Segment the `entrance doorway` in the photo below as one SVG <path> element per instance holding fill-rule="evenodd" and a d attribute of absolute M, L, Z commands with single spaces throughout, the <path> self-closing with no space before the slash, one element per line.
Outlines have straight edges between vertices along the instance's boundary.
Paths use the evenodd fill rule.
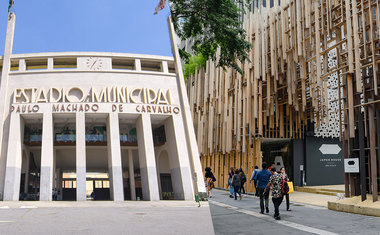
<path fill-rule="evenodd" d="M 263 138 L 262 141 L 261 148 L 263 156 L 263 162 L 265 161 L 269 167 L 273 163 L 274 163 L 277 171 L 280 172 L 281 167 L 285 167 L 286 173 L 290 179 L 293 179 L 293 159 L 291 139 L 283 139 L 267 138 Z M 261 166 L 258 167 L 261 168 Z"/>
<path fill-rule="evenodd" d="M 87 173 L 86 178 L 86 195 L 88 200 L 110 200 L 110 182 L 107 173 Z"/>

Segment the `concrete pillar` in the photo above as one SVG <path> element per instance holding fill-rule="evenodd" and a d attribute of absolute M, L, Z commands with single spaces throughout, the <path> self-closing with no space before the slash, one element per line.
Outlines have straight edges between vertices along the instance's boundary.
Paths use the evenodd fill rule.
<path fill-rule="evenodd" d="M 171 40 L 172 50 L 174 55 L 175 61 L 175 66 L 178 76 L 176 77 L 179 90 L 179 97 L 182 109 L 181 112 L 184 124 L 185 132 L 185 138 L 180 141 L 186 142 L 189 152 L 189 156 L 192 170 L 194 178 L 195 183 L 195 189 L 201 198 L 207 198 L 207 194 L 203 176 L 202 168 L 199 155 L 198 147 L 195 135 L 193 123 L 188 99 L 186 91 L 185 81 L 183 75 L 181 61 L 179 54 L 177 41 L 177 37 L 175 33 L 173 24 L 170 17 L 168 19 L 168 23 Z"/>
<path fill-rule="evenodd" d="M 146 200 L 151 200 L 151 201 L 160 199 L 159 194 L 156 165 L 153 140 L 151 122 L 149 114 L 141 114 L 137 119 L 136 125 L 138 142 L 139 162 L 140 166 L 140 170 L 142 185 L 143 199 Z"/>
<path fill-rule="evenodd" d="M 119 125 L 119 121 L 117 113 L 110 113 L 107 120 L 107 134 L 108 156 L 108 162 L 110 182 L 110 188 L 111 198 L 115 201 L 124 201 L 123 186 L 123 178 L 122 171 L 121 152 L 120 144 Z"/>
<path fill-rule="evenodd" d="M 86 201 L 86 121 L 85 114 L 83 113 L 76 113 L 76 163 L 77 185 L 77 201 Z"/>
<path fill-rule="evenodd" d="M 41 153 L 41 164 L 40 187 L 40 201 L 52 201 L 53 173 L 53 167 L 54 143 L 53 132 L 54 126 L 52 113 L 47 113 L 47 112 L 43 114 L 42 142 Z"/>
<path fill-rule="evenodd" d="M 60 169 L 58 169 L 60 168 L 56 169 L 57 179 L 57 190 L 61 192 L 62 195 L 62 173 Z"/>
<path fill-rule="evenodd" d="M 141 71 L 141 63 L 140 59 L 135 59 L 135 70 L 137 71 Z"/>
<path fill-rule="evenodd" d="M 22 145 L 24 129 L 24 123 L 22 117 L 18 114 L 12 114 L 10 122 L 10 129 L 9 140 L 12 144 L 8 145 L 8 146 L 5 177 L 4 194 L 4 201 L 19 201 L 21 171 L 22 163 Z"/>
<path fill-rule="evenodd" d="M 52 188 L 56 188 L 55 175 L 56 177 L 56 154 L 57 150 L 53 147 L 53 169 L 52 180 L 53 184 Z"/>
<path fill-rule="evenodd" d="M 128 149 L 128 153 L 129 163 L 128 162 L 129 168 L 129 172 L 130 186 L 131 192 L 130 190 L 131 196 L 131 200 L 136 200 L 135 180 L 134 173 L 133 155 L 133 151 L 132 149 Z"/>
<path fill-rule="evenodd" d="M 159 189 L 160 200 L 163 200 L 162 193 L 162 188 L 160 176 L 161 175 L 160 162 L 160 156 L 161 158 L 160 154 L 163 152 L 161 151 L 155 151 L 156 164 L 157 172 L 158 187 Z"/>
<path fill-rule="evenodd" d="M 194 200 L 193 182 L 191 175 L 189 156 L 187 147 L 179 145 L 186 138 L 185 135 L 184 129 L 181 118 L 178 116 L 170 116 L 165 122 L 165 132 L 166 136 L 167 150 L 169 154 L 169 158 L 171 169 L 171 175 L 174 193 L 176 199 Z"/>
<path fill-rule="evenodd" d="M 28 193 L 29 180 L 30 166 L 30 153 L 28 149 L 24 149 L 24 151 L 26 158 L 26 163 L 25 161 L 26 167 L 25 178 L 24 189 L 24 193 Z"/>
<path fill-rule="evenodd" d="M 54 62 L 53 58 L 48 58 L 48 68 L 46 69 L 51 70 L 55 69 L 54 68 Z"/>
<path fill-rule="evenodd" d="M 86 199 L 86 152 L 85 129 L 85 113 L 78 112 L 77 114 L 76 112 L 76 176 L 77 176 L 76 180 L 77 184 L 76 193 L 77 198 L 76 196 L 77 201 L 85 201 Z"/>
<path fill-rule="evenodd" d="M 6 165 L 7 157 L 8 145 L 10 126 L 10 118 L 9 114 L 10 110 L 10 102 L 8 85 L 10 68 L 11 64 L 10 57 L 12 56 L 13 42 L 15 27 L 16 15 L 12 12 L 8 19 L 7 29 L 5 42 L 4 53 L 2 60 L 2 65 L 3 64 L 1 73 L 0 94 L 0 100 L 3 102 L 0 102 L 0 165 L 0 200 L 2 199 L 1 196 L 4 191 L 5 183 Z"/>

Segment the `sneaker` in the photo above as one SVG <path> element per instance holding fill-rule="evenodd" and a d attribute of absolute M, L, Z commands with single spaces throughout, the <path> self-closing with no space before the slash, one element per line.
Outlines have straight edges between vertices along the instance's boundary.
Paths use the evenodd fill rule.
<path fill-rule="evenodd" d="M 280 220 L 281 219 L 280 216 L 278 216 L 274 218 L 277 220 Z"/>
<path fill-rule="evenodd" d="M 233 196 L 231 195 L 228 196 L 231 198 L 233 198 Z"/>
<path fill-rule="evenodd" d="M 264 211 L 260 211 L 260 214 L 264 214 Z"/>
<path fill-rule="evenodd" d="M 267 206 L 266 210 L 266 213 L 269 213 L 269 208 Z"/>
<path fill-rule="evenodd" d="M 209 195 L 209 198 L 212 198 L 212 195 Z"/>
<path fill-rule="evenodd" d="M 291 209 L 287 209 L 287 211 L 293 211 Z"/>

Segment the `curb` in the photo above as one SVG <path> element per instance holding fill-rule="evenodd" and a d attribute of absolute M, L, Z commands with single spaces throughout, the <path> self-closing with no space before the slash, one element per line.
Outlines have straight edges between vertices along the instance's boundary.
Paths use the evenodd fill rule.
<path fill-rule="evenodd" d="M 328 205 L 328 209 L 336 211 L 351 213 L 365 215 L 369 216 L 373 216 L 380 217 L 380 209 L 367 207 L 362 207 L 350 204 L 342 204 L 338 202 L 330 202 L 329 200 Z"/>

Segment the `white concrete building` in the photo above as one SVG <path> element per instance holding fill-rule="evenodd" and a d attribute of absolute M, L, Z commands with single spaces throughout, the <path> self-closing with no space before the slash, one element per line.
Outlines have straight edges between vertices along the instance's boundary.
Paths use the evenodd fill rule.
<path fill-rule="evenodd" d="M 172 41 L 174 57 L 170 57 L 112 53 L 76 53 L 42 53 L 13 55 L 12 50 L 15 15 L 12 14 L 8 23 L 5 52 L 2 58 L 2 69 L 0 95 L 0 144 L 0 197 L 4 200 L 16 201 L 20 199 L 49 201 L 56 198 L 55 191 L 63 196 L 63 200 L 86 200 L 93 191 L 96 200 L 151 200 L 170 199 L 193 200 L 196 193 L 205 194 L 205 189 L 195 136 L 178 54 L 174 37 Z"/>

